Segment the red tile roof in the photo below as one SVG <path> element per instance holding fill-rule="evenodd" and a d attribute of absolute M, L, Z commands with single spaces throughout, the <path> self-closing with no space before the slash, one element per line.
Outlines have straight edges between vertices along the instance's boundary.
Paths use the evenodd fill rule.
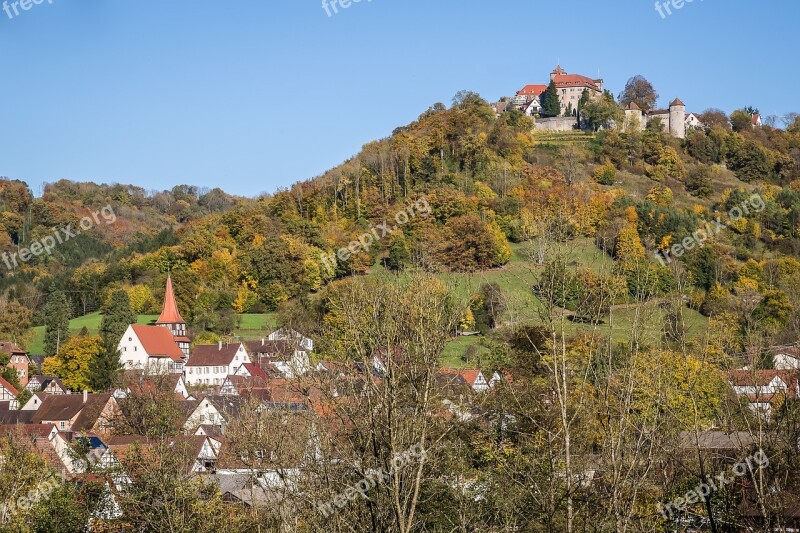
<path fill-rule="evenodd" d="M 177 307 L 171 280 L 171 276 L 168 275 L 166 289 L 164 305 L 163 310 L 156 323 L 157 324 L 168 324 L 185 323 Z"/>
<path fill-rule="evenodd" d="M 264 380 L 270 379 L 266 372 L 262 369 L 259 365 L 251 363 L 246 363 L 242 365 L 253 378 L 260 378 Z"/>
<path fill-rule="evenodd" d="M 519 91 L 517 93 L 518 96 L 527 96 L 529 95 L 538 96 L 547 90 L 547 85 L 533 84 L 529 84 L 524 87 Z"/>
<path fill-rule="evenodd" d="M 600 93 L 599 87 L 596 81 L 584 76 L 576 74 L 561 74 L 553 76 L 553 80 L 557 88 L 580 87 L 588 87 Z"/>
<path fill-rule="evenodd" d="M 147 354 L 151 357 L 168 357 L 172 359 L 176 362 L 182 361 L 184 354 L 174 340 L 173 336 L 169 329 L 158 326 L 132 325 L 133 330 L 142 344 Z"/>
<path fill-rule="evenodd" d="M 15 398 L 19 395 L 19 391 L 4 379 L 5 378 L 0 377 L 0 386 L 1 386 L 7 389 Z"/>

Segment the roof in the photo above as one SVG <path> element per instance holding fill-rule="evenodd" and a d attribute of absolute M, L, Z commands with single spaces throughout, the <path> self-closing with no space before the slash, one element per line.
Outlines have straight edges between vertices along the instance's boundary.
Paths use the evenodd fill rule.
<path fill-rule="evenodd" d="M 48 387 L 51 383 L 55 383 L 62 391 L 66 392 L 67 390 L 66 386 L 62 383 L 60 379 L 54 376 L 36 375 L 30 377 L 29 384 L 35 380 L 40 384 L 40 391 L 42 391 Z"/>
<path fill-rule="evenodd" d="M 0 352 L 4 353 L 8 355 L 25 355 L 27 352 L 19 347 L 12 342 L 2 341 L 0 343 Z"/>
<path fill-rule="evenodd" d="M 31 424 L 36 411 L 31 410 L 23 411 L 0 410 L 0 425 L 9 424 Z"/>
<path fill-rule="evenodd" d="M 233 361 L 242 343 L 222 343 L 210 345 L 196 345 L 193 350 L 187 362 L 186 366 L 227 366 Z"/>
<path fill-rule="evenodd" d="M 148 356 L 153 357 L 168 357 L 172 359 L 176 362 L 182 362 L 184 355 L 182 351 L 175 341 L 172 334 L 169 329 L 160 326 L 132 325 L 131 327 L 139 340 Z"/>
<path fill-rule="evenodd" d="M 696 433 L 689 431 L 680 432 L 680 443 L 681 447 L 689 449 L 718 450 L 737 450 L 751 446 L 755 442 L 754 438 L 749 432 L 703 431 Z"/>
<path fill-rule="evenodd" d="M 517 95 L 523 96 L 524 95 L 529 95 L 538 96 L 547 90 L 547 85 L 535 84 L 530 84 L 523 87 L 519 92 L 518 90 Z"/>
<path fill-rule="evenodd" d="M 4 387 L 6 389 L 15 397 L 19 396 L 19 391 L 7 381 L 4 378 L 0 377 L 0 386 Z"/>
<path fill-rule="evenodd" d="M 262 339 L 253 341 L 245 341 L 244 344 L 249 353 L 256 355 L 267 355 L 273 357 L 283 356 L 284 357 L 293 355 L 294 351 L 296 350 L 297 344 L 287 340 L 270 340 Z"/>
<path fill-rule="evenodd" d="M 684 106 L 685 108 L 685 104 L 678 98 L 674 99 L 669 105 L 671 107 L 680 106 Z"/>
<path fill-rule="evenodd" d="M 242 365 L 247 371 L 250 375 L 250 377 L 266 380 L 270 379 L 266 372 L 259 365 L 252 363 L 246 363 Z"/>
<path fill-rule="evenodd" d="M 48 395 L 33 416 L 33 423 L 39 423 L 46 421 L 62 421 L 75 419 L 73 430 L 78 431 L 91 428 L 95 423 L 103 408 L 110 399 L 111 394 L 88 394 L 86 403 L 84 403 L 82 394 L 74 394 L 72 395 Z M 81 412 L 87 409 L 86 414 Z"/>
<path fill-rule="evenodd" d="M 732 386 L 767 386 L 773 381 L 775 377 L 779 377 L 791 390 L 796 389 L 798 382 L 798 371 L 794 370 L 735 370 L 727 372 L 727 376 L 728 380 Z"/>
<path fill-rule="evenodd" d="M 171 276 L 168 275 L 165 295 L 164 306 L 161 314 L 155 324 L 166 324 L 185 323 L 178 309 L 175 298 L 172 285 Z"/>
<path fill-rule="evenodd" d="M 111 394 L 94 394 L 88 396 L 87 402 L 72 425 L 72 431 L 84 431 L 92 429 L 96 424 L 102 413 L 109 401 L 114 401 Z"/>
<path fill-rule="evenodd" d="M 481 369 L 464 369 L 462 370 L 448 369 L 440 369 L 440 373 L 443 375 L 452 376 L 459 376 L 467 383 L 472 386 L 477 382 L 478 376 L 482 374 Z"/>
<path fill-rule="evenodd" d="M 640 110 L 641 108 L 634 102 L 630 102 L 625 108 L 625 109 L 632 110 Z"/>
<path fill-rule="evenodd" d="M 52 424 L 2 424 L 0 427 L 0 435 L 3 435 L 16 432 L 24 435 L 39 438 L 49 438 L 52 431 L 55 426 Z"/>

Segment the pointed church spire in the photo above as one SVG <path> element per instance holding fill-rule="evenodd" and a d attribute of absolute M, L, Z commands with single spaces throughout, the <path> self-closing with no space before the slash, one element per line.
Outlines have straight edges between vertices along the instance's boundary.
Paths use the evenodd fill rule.
<path fill-rule="evenodd" d="M 163 311 L 155 324 L 186 324 L 180 313 L 177 306 L 172 286 L 171 275 L 168 273 Z"/>

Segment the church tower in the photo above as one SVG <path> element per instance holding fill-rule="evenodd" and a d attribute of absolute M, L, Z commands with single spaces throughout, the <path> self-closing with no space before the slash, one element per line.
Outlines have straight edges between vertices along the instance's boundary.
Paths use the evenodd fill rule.
<path fill-rule="evenodd" d="M 157 326 L 165 327 L 170 330 L 176 342 L 187 358 L 189 357 L 190 341 L 186 334 L 186 324 L 177 307 L 170 274 L 168 275 L 163 309 L 161 314 L 156 322 Z"/>

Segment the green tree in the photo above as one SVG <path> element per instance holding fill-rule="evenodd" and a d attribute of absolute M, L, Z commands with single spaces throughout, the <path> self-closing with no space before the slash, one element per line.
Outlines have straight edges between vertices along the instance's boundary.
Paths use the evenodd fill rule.
<path fill-rule="evenodd" d="M 557 89 L 554 81 L 551 81 L 542 97 L 542 117 L 558 117 L 561 113 L 561 107 Z"/>
<path fill-rule="evenodd" d="M 597 131 L 603 127 L 608 128 L 615 124 L 623 124 L 624 113 L 614 100 L 613 94 L 606 90 L 601 98 L 593 99 L 584 106 L 583 111 L 583 116 L 586 123 L 592 130 Z"/>
<path fill-rule="evenodd" d="M 731 123 L 734 131 L 737 132 L 747 131 L 752 129 L 752 115 L 745 110 L 738 110 L 731 113 L 730 118 Z"/>
<path fill-rule="evenodd" d="M 45 354 L 49 356 L 53 356 L 57 354 L 61 345 L 67 341 L 69 334 L 69 322 L 71 315 L 71 309 L 65 293 L 59 290 L 52 290 L 48 297 L 45 309 L 45 336 L 44 340 Z"/>
<path fill-rule="evenodd" d="M 132 311 L 128 294 L 125 290 L 117 290 L 112 295 L 111 300 L 105 310 L 101 322 L 99 332 L 105 344 L 111 344 L 116 347 L 116 346 L 129 325 L 136 323 L 136 317 Z"/>

